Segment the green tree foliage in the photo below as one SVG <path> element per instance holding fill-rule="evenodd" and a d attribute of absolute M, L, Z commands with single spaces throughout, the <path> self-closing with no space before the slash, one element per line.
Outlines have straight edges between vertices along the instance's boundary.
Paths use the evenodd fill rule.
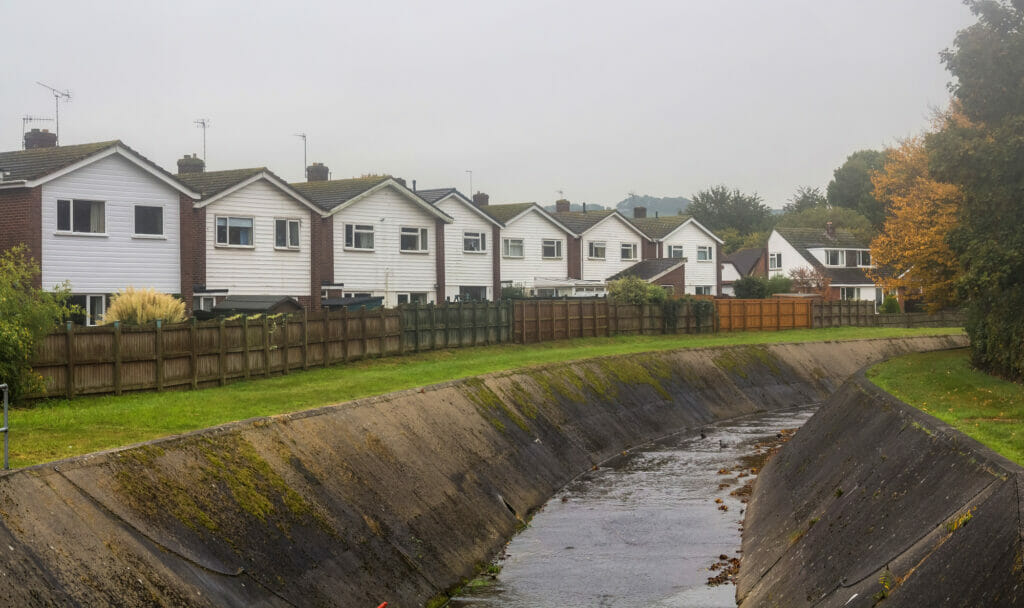
<path fill-rule="evenodd" d="M 8 383 L 12 400 L 17 401 L 22 395 L 43 389 L 41 377 L 31 371 L 31 364 L 37 345 L 68 313 L 69 288 L 65 285 L 48 292 L 33 286 L 40 273 L 39 267 L 27 254 L 27 248 L 22 244 L 4 252 L 0 257 L 0 383 Z"/>
<path fill-rule="evenodd" d="M 696 193 L 686 211 L 704 226 L 715 232 L 731 228 L 744 235 L 764 229 L 770 224 L 771 210 L 756 193 L 751 195 L 743 194 L 737 189 L 731 190 L 722 184 Z"/>
<path fill-rule="evenodd" d="M 758 299 L 767 298 L 778 293 L 790 293 L 792 286 L 792 279 L 780 275 L 767 279 L 760 277 L 744 277 L 734 282 L 733 285 L 736 297 L 743 299 Z"/>
<path fill-rule="evenodd" d="M 881 313 L 893 314 L 901 312 L 897 298 L 891 295 L 887 295 L 884 300 L 880 310 Z"/>
<path fill-rule="evenodd" d="M 667 294 L 661 286 L 651 284 L 644 280 L 634 276 L 630 276 L 607 283 L 607 296 L 616 302 L 628 304 L 660 303 L 666 300 Z"/>
<path fill-rule="evenodd" d="M 874 198 L 871 174 L 882 169 L 886 158 L 886 152 L 874 150 L 860 150 L 851 154 L 843 164 L 835 170 L 833 180 L 827 185 L 827 203 L 833 207 L 840 207 L 856 211 L 868 219 L 873 226 L 880 227 L 885 219 L 885 209 L 883 203 Z"/>
<path fill-rule="evenodd" d="M 776 221 L 776 227 L 787 227 L 794 228 L 799 227 L 824 229 L 827 223 L 831 221 L 835 227 L 849 230 L 866 244 L 870 243 L 877 232 L 868 219 L 856 211 L 850 209 L 840 208 L 814 207 L 803 211 L 783 214 Z"/>
<path fill-rule="evenodd" d="M 1024 378 L 1024 202 L 1024 19 L 1024 3 L 1019 0 L 972 0 L 967 3 L 979 22 L 959 32 L 952 48 L 943 52 L 943 61 L 957 81 L 950 87 L 955 95 L 955 106 L 941 131 L 926 137 L 930 168 L 936 179 L 960 186 L 963 196 L 959 225 L 949 234 L 950 245 L 960 260 L 962 271 L 958 284 L 959 295 L 967 304 L 967 331 L 971 338 L 972 362 L 994 373 L 1013 378 Z"/>
<path fill-rule="evenodd" d="M 787 204 L 783 208 L 784 213 L 794 213 L 801 212 L 818 207 L 824 207 L 828 205 L 827 197 L 821 192 L 820 188 L 807 186 L 800 186 Z"/>
<path fill-rule="evenodd" d="M 714 233 L 723 240 L 722 250 L 726 254 L 730 254 L 742 249 L 751 248 L 766 248 L 769 235 L 769 231 L 760 231 L 747 234 L 742 234 L 734 228 L 727 228 Z"/>
<path fill-rule="evenodd" d="M 628 197 L 617 203 L 614 207 L 628 217 L 632 217 L 634 207 L 641 206 L 646 208 L 649 217 L 653 217 L 656 213 L 662 216 L 673 216 L 684 213 L 691 201 L 684 197 L 658 197 L 647 195 L 638 195 L 631 192 Z"/>

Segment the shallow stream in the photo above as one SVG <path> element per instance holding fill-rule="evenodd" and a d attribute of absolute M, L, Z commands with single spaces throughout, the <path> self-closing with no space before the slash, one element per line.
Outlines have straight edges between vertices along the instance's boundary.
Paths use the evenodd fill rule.
<path fill-rule="evenodd" d="M 477 579 L 448 604 L 453 608 L 486 607 L 521 608 L 570 607 L 735 607 L 735 587 L 731 582 L 709 587 L 708 579 L 721 573 L 731 558 L 739 557 L 741 522 L 745 505 L 742 491 L 732 494 L 753 477 L 769 443 L 777 443 L 786 430 L 799 428 L 815 410 L 807 406 L 725 421 L 629 451 L 571 482 L 534 515 L 529 527 L 513 539 L 496 563 L 501 569 L 497 576 Z"/>

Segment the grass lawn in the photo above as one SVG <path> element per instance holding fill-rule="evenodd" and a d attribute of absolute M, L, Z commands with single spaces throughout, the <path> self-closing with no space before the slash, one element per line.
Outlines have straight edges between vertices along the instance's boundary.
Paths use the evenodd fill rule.
<path fill-rule="evenodd" d="M 577 339 L 526 346 L 513 344 L 441 351 L 358 362 L 264 379 L 235 382 L 226 386 L 195 391 L 148 392 L 119 396 L 81 397 L 73 400 L 53 399 L 11 411 L 10 451 L 12 466 L 26 466 L 253 417 L 291 412 L 484 373 L 548 363 L 627 353 L 723 345 L 821 341 L 961 333 L 959 328 L 843 328 L 773 332 L 742 332 L 712 335 L 640 336 Z"/>
<path fill-rule="evenodd" d="M 1017 463 L 1024 465 L 1024 386 L 988 375 L 970 367 L 967 349 L 907 355 L 884 362 L 869 369 L 867 375 L 874 383 L 902 400 L 943 421 Z"/>

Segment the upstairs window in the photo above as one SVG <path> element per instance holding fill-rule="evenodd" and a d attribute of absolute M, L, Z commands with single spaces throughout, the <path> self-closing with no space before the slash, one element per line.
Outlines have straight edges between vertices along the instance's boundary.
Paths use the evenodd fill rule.
<path fill-rule="evenodd" d="M 782 268 L 781 257 L 781 252 L 777 253 L 773 253 L 769 254 L 769 270 L 779 270 Z"/>
<path fill-rule="evenodd" d="M 869 251 L 857 251 L 857 266 L 871 266 L 871 257 Z"/>
<path fill-rule="evenodd" d="M 668 257 L 673 258 L 680 259 L 684 257 L 683 249 L 683 245 L 669 245 L 668 248 Z"/>
<path fill-rule="evenodd" d="M 345 248 L 349 249 L 366 250 L 374 250 L 374 229 L 372 225 L 365 225 L 345 224 Z"/>
<path fill-rule="evenodd" d="M 637 255 L 637 243 L 621 243 L 621 260 L 636 260 L 638 256 Z"/>
<path fill-rule="evenodd" d="M 468 252 L 481 253 L 486 251 L 486 234 L 482 232 L 464 232 L 463 240 L 464 252 Z"/>
<path fill-rule="evenodd" d="M 697 261 L 712 261 L 713 257 L 712 251 L 712 247 L 708 246 L 697 246 Z"/>
<path fill-rule="evenodd" d="M 163 207 L 157 206 L 134 205 L 134 223 L 133 234 L 143 236 L 163 236 Z"/>
<path fill-rule="evenodd" d="M 592 259 L 605 259 L 606 255 L 606 243 L 603 241 L 590 241 L 588 244 L 588 257 Z"/>
<path fill-rule="evenodd" d="M 105 234 L 105 203 L 100 201 L 79 200 L 57 200 L 57 230 L 63 232 L 90 234 Z"/>
<path fill-rule="evenodd" d="M 825 251 L 826 263 L 827 266 L 841 266 L 845 265 L 845 250 L 830 250 Z"/>
<path fill-rule="evenodd" d="M 216 244 L 222 246 L 253 247 L 253 218 L 249 217 L 216 217 Z"/>
<path fill-rule="evenodd" d="M 517 239 L 507 238 L 503 240 L 503 256 L 510 258 L 524 258 L 524 244 L 523 239 Z"/>
<path fill-rule="evenodd" d="M 427 240 L 428 230 L 425 228 L 418 228 L 402 227 L 400 237 L 400 250 L 403 252 L 427 252 Z"/>
<path fill-rule="evenodd" d="M 562 240 L 546 239 L 542 241 L 542 258 L 549 259 L 561 259 L 562 255 Z"/>
<path fill-rule="evenodd" d="M 300 220 L 275 219 L 275 248 L 290 249 L 299 249 Z"/>

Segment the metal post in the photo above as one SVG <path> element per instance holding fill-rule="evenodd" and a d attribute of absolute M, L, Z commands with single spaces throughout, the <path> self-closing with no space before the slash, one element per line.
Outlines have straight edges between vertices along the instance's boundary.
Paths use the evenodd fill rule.
<path fill-rule="evenodd" d="M 0 389 L 3 393 L 3 426 L 0 430 L 3 434 L 3 466 L 4 470 L 9 470 L 9 460 L 8 437 L 9 426 L 8 419 L 8 385 L 5 383 L 0 385 Z"/>

